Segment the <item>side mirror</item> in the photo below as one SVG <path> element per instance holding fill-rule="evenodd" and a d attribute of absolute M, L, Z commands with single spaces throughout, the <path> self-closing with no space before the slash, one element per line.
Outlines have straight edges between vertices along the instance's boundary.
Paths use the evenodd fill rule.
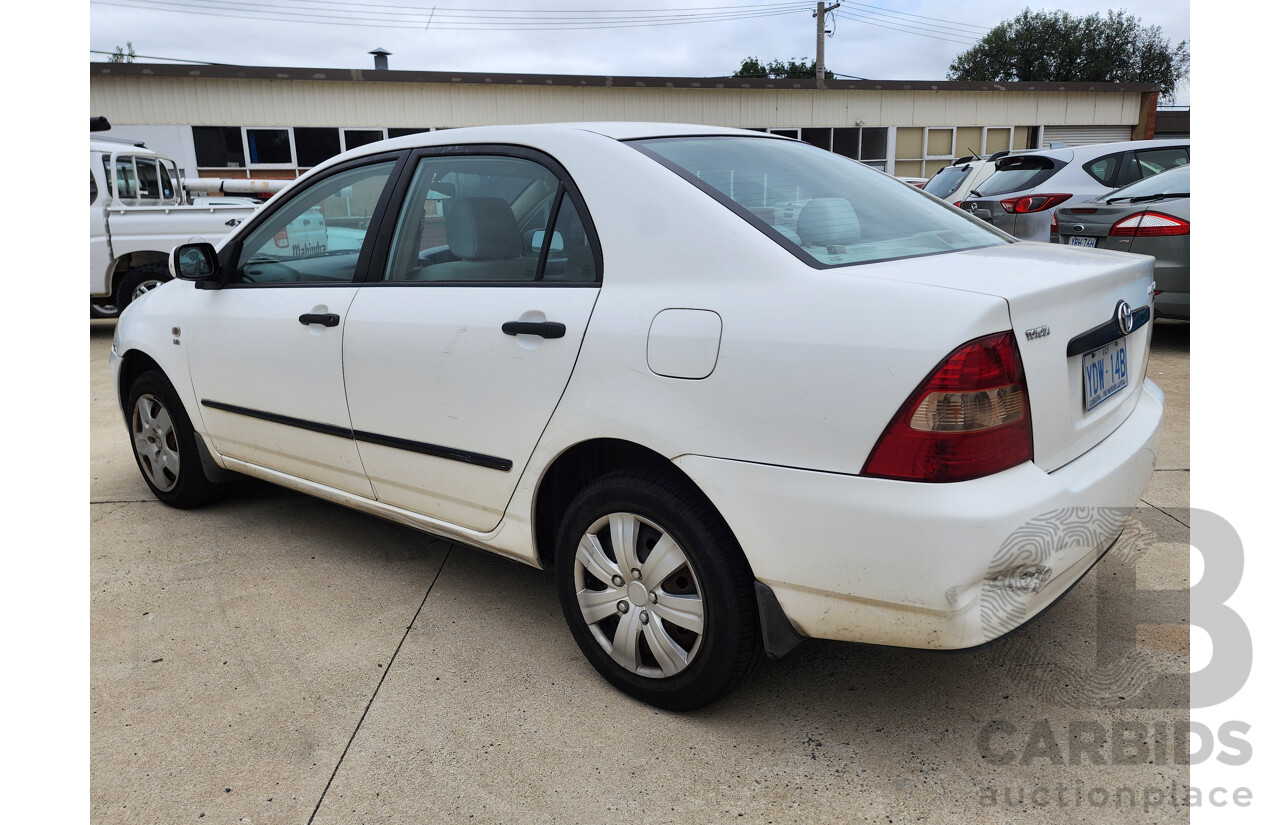
<path fill-rule="evenodd" d="M 540 251 L 545 242 L 546 236 L 545 230 L 534 230 L 530 233 L 529 246 L 531 251 Z M 562 235 L 558 230 L 551 233 L 550 251 L 555 252 L 563 251 L 564 247 L 564 240 Z"/>
<path fill-rule="evenodd" d="M 201 282 L 211 281 L 217 278 L 219 272 L 218 259 L 213 245 L 206 242 L 179 245 L 171 254 L 169 265 L 171 275 L 178 279 Z"/>

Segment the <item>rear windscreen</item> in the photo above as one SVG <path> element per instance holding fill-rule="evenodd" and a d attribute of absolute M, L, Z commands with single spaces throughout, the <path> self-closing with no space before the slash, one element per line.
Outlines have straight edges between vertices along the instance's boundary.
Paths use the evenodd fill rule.
<path fill-rule="evenodd" d="M 946 199 L 960 187 L 971 171 L 971 167 L 966 165 L 961 167 L 948 167 L 941 170 L 934 175 L 923 188 L 926 192 L 939 198 Z"/>
<path fill-rule="evenodd" d="M 840 266 L 955 251 L 1010 242 L 986 224 L 939 203 L 916 188 L 847 158 L 797 141 L 763 137 L 711 136 L 632 140 L 630 144 L 685 178 L 810 265 L 821 267 Z"/>
<path fill-rule="evenodd" d="M 1028 157 L 1007 157 L 997 162 L 996 171 L 977 189 L 982 196 L 994 196 L 1018 192 L 1035 187 L 1052 176 L 1058 166 L 1052 159 L 1029 155 Z"/>

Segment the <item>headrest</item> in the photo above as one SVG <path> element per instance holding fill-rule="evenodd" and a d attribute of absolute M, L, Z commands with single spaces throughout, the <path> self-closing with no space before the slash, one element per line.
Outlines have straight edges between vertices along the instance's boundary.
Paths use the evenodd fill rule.
<path fill-rule="evenodd" d="M 484 260 L 516 257 L 521 254 L 521 241 L 518 227 L 510 206 L 501 197 L 453 198 L 446 213 L 445 224 L 449 249 L 458 258 L 464 260 Z"/>
<path fill-rule="evenodd" d="M 856 212 L 848 201 L 842 198 L 816 198 L 808 201 L 802 209 L 796 221 L 795 228 L 802 241 L 802 245 L 811 246 L 842 245 L 856 243 L 860 237 L 860 227 Z"/>

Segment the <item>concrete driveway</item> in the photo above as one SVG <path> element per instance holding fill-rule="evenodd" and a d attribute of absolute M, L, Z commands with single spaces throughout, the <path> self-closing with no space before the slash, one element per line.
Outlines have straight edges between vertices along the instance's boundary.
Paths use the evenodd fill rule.
<path fill-rule="evenodd" d="M 176 511 L 154 501 L 136 469 L 106 368 L 114 321 L 91 321 L 91 820 L 96 823 L 600 823 L 1185 822 L 1188 770 L 1174 755 L 1180 724 L 1187 721 L 1188 624 L 1189 326 L 1158 323 L 1149 373 L 1166 391 L 1166 426 L 1154 482 L 1120 545 L 1059 604 L 1026 629 L 976 652 L 944 654 L 809 641 L 781 660 L 768 662 L 735 693 L 704 711 L 678 715 L 644 706 L 613 690 L 581 657 L 563 621 L 550 574 L 264 484 L 246 481 L 227 499 L 199 511 Z"/>

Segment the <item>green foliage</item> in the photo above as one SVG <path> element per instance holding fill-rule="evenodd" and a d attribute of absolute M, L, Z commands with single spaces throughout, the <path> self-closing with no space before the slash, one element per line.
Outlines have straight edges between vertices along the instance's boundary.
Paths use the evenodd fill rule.
<path fill-rule="evenodd" d="M 127 42 L 127 53 L 124 47 L 117 46 L 113 54 L 109 57 L 108 62 L 115 63 L 133 63 L 136 55 L 131 42 Z"/>
<path fill-rule="evenodd" d="M 762 63 L 755 57 L 750 57 L 743 60 L 741 66 L 732 76 L 737 77 L 755 77 L 777 79 L 816 79 L 816 60 L 807 62 L 793 58 L 785 63 L 779 60 L 775 59 L 766 64 Z M 832 74 L 828 67 L 827 74 Z"/>
<path fill-rule="evenodd" d="M 1172 45 L 1159 26 L 1140 26 L 1141 20 L 1122 10 L 1079 17 L 1062 11 L 1032 13 L 1029 8 L 989 31 L 978 44 L 956 57 L 948 70 L 948 79 L 986 81 L 1129 82 L 1159 84 L 1162 95 L 1170 96 L 1177 82 L 1188 75 L 1190 60 L 1188 42 Z"/>

